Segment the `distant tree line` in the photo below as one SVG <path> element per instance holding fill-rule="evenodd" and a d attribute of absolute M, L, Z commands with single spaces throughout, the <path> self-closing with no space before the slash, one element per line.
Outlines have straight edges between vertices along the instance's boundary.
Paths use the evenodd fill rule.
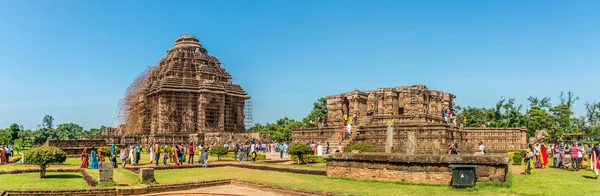
<path fill-rule="evenodd" d="M 37 130 L 26 129 L 21 125 L 15 123 L 4 129 L 0 129 L 0 145 L 5 146 L 11 143 L 18 152 L 22 149 L 30 148 L 41 145 L 49 138 L 54 139 L 76 139 L 81 136 L 92 135 L 100 135 L 102 129 L 107 128 L 106 126 L 102 126 L 99 128 L 93 128 L 86 130 L 80 125 L 73 123 L 68 123 L 60 124 L 55 127 L 54 124 L 54 118 L 50 115 L 45 115 L 41 125 L 39 125 Z"/>

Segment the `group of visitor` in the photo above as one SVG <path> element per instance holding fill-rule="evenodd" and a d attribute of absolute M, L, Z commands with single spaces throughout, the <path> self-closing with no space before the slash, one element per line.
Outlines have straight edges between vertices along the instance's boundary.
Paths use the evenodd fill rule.
<path fill-rule="evenodd" d="M 444 123 L 448 124 L 452 124 L 456 126 L 456 118 L 454 117 L 452 111 L 455 109 L 449 109 L 443 108 L 442 111 L 442 116 Z"/>
<path fill-rule="evenodd" d="M 92 148 L 90 153 L 88 155 L 87 148 L 84 148 L 84 149 L 81 155 L 81 159 L 82 163 L 81 162 L 80 168 L 84 168 L 97 169 L 100 161 L 98 155 L 98 154 L 102 154 L 102 151 L 99 151 L 103 148 L 101 146 L 97 152 L 96 149 Z"/>
<path fill-rule="evenodd" d="M 325 116 L 323 117 L 321 117 L 316 120 L 310 119 L 309 122 L 309 127 L 312 128 L 316 127 L 319 128 L 328 127 L 327 121 L 327 117 Z"/>
<path fill-rule="evenodd" d="M 6 164 L 10 161 L 10 157 L 12 156 L 13 151 L 13 147 L 12 145 L 9 145 L 5 146 L 0 146 L 0 164 Z"/>
<path fill-rule="evenodd" d="M 229 150 L 234 152 L 234 161 L 238 161 L 240 164 L 246 161 L 250 161 L 255 162 L 258 156 L 258 153 L 266 154 L 269 153 L 274 156 L 278 153 L 281 159 L 287 158 L 287 154 L 288 144 L 286 143 L 268 143 L 264 141 L 259 141 L 252 139 L 245 142 L 239 142 L 228 146 L 231 148 Z"/>
<path fill-rule="evenodd" d="M 600 169 L 600 162 L 599 164 L 600 156 L 600 144 L 590 146 L 579 143 L 574 143 L 570 145 L 562 144 L 552 144 L 550 145 L 537 143 L 535 144 L 529 144 L 529 147 L 524 155 L 525 167 L 525 174 L 532 174 L 534 168 L 538 168 L 542 169 L 546 168 L 549 163 L 548 159 L 549 153 L 552 153 L 554 168 L 567 169 L 571 169 L 575 172 L 588 167 L 594 172 L 596 179 L 598 176 L 598 169 Z"/>

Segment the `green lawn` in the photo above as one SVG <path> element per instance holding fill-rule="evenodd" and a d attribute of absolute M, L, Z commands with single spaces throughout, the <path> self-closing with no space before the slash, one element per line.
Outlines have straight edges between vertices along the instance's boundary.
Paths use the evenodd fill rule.
<path fill-rule="evenodd" d="M 140 184 L 140 181 L 138 175 L 130 171 L 120 168 L 113 170 L 113 180 L 117 185 L 121 185 L 125 186 L 130 185 L 136 185 Z M 95 179 L 98 180 L 99 172 L 99 170 L 91 169 L 86 169 L 86 172 Z"/>
<path fill-rule="evenodd" d="M 45 174 L 48 176 L 44 179 L 40 179 L 40 174 L 38 173 L 9 174 L 5 175 L 0 175 L 0 190 L 13 190 L 36 189 L 40 190 L 47 189 L 68 189 L 85 188 L 89 188 L 89 186 L 83 178 L 80 172 L 49 172 Z"/>
<path fill-rule="evenodd" d="M 326 170 L 326 165 L 325 163 L 307 164 L 300 164 L 280 163 L 272 163 L 260 162 L 256 162 L 251 164 L 257 165 L 261 165 L 273 167 L 284 168 L 298 169 L 309 170 L 322 170 L 322 171 Z"/>
<path fill-rule="evenodd" d="M 401 193 L 409 193 L 413 195 L 524 195 L 571 195 L 567 190 L 572 187 L 580 187 L 577 191 L 577 195 L 593 195 L 600 192 L 599 180 L 590 179 L 591 171 L 574 172 L 550 168 L 536 171 L 533 176 L 512 175 L 512 187 L 501 186 L 491 183 L 478 183 L 476 190 L 456 190 L 446 185 L 420 185 L 401 183 L 395 183 L 351 180 L 347 179 L 335 179 L 324 176 L 298 174 L 256 170 L 231 167 L 222 167 L 218 168 L 202 168 L 167 170 L 155 170 L 155 176 L 158 182 L 162 184 L 189 182 L 203 180 L 210 180 L 226 178 L 237 178 L 250 181 L 297 188 L 332 192 L 337 193 L 359 195 L 397 195 Z"/>

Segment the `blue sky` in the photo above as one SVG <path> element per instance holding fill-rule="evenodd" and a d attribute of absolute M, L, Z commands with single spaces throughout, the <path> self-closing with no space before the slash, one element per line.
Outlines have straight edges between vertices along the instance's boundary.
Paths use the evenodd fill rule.
<path fill-rule="evenodd" d="M 528 96 L 551 96 L 556 104 L 561 90 L 572 90 L 581 98 L 575 105 L 576 115 L 584 115 L 584 102 L 600 101 L 599 83 L 600 65 L 600 1 L 594 1 L 399 1 L 137 1 L 0 1 L 0 127 L 7 127 L 12 123 L 22 124 L 27 128 L 35 129 L 45 114 L 53 115 L 57 123 L 75 122 L 87 129 L 104 125 L 114 126 L 118 101 L 134 78 L 165 55 L 178 36 L 187 33 L 195 35 L 211 54 L 220 59 L 224 66 L 252 97 L 254 122 L 272 122 L 284 116 L 300 119 L 306 115 L 319 97 L 351 91 L 425 83 L 430 88 L 456 94 L 456 104 L 491 108 L 502 96 L 515 97 L 524 105 Z"/>

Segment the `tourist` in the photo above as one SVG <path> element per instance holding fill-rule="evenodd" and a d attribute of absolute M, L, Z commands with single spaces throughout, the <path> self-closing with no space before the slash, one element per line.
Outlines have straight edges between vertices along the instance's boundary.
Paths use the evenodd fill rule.
<path fill-rule="evenodd" d="M 535 157 L 535 151 L 532 145 L 530 144 L 529 143 L 529 148 L 527 152 L 526 152 L 524 156 L 525 168 L 525 174 L 530 175 L 531 175 L 533 171 L 535 166 L 534 165 L 533 157 Z"/>
<path fill-rule="evenodd" d="M 451 154 L 458 155 L 460 155 L 460 151 L 458 145 L 458 143 L 454 143 L 454 145 L 452 145 L 450 152 L 451 150 Z"/>
<path fill-rule="evenodd" d="M 266 153 L 267 145 L 266 143 L 262 142 L 261 147 L 261 149 L 264 155 Z"/>
<path fill-rule="evenodd" d="M 198 163 L 202 163 L 202 159 L 203 147 L 201 143 L 199 143 L 197 149 L 199 154 L 198 159 Z"/>
<path fill-rule="evenodd" d="M 354 121 L 353 117 L 349 117 L 348 120 L 348 121 L 347 125 L 351 125 L 354 124 L 353 119 Z"/>
<path fill-rule="evenodd" d="M 7 163 L 10 159 L 10 158 L 13 154 L 13 146 L 9 144 L 8 146 L 7 144 L 6 151 Z"/>
<path fill-rule="evenodd" d="M 181 165 L 183 165 L 185 162 L 185 149 L 183 145 L 184 144 L 179 144 L 178 147 L 179 151 L 177 152 L 179 152 L 178 157 L 179 155 L 180 160 L 179 160 Z"/>
<path fill-rule="evenodd" d="M 122 161 L 122 168 L 124 169 L 126 165 L 128 155 L 127 157 L 127 150 L 123 148 L 123 150 L 122 148 L 120 154 L 120 158 Z"/>
<path fill-rule="evenodd" d="M 553 157 L 554 167 L 557 168 L 561 168 L 562 166 L 562 148 L 560 148 L 560 145 L 556 144 L 555 143 L 553 150 Z"/>
<path fill-rule="evenodd" d="M 246 147 L 246 145 L 240 145 L 239 152 L 239 164 L 242 164 L 243 163 Z"/>
<path fill-rule="evenodd" d="M 284 153 L 282 154 L 284 154 L 284 158 L 287 158 L 287 150 L 289 146 L 288 146 L 287 142 L 285 143 L 284 144 L 283 149 Z"/>
<path fill-rule="evenodd" d="M 600 166 L 600 144 L 596 144 L 592 149 L 590 154 L 592 155 L 591 158 L 591 168 L 595 175 L 595 179 L 598 179 Z"/>
<path fill-rule="evenodd" d="M 173 158 L 175 162 L 175 165 L 178 166 L 179 164 L 179 149 L 176 144 L 172 149 L 173 153 Z"/>
<path fill-rule="evenodd" d="M 139 165 L 140 156 L 141 150 L 141 146 L 137 145 L 135 147 L 135 164 L 138 165 Z"/>
<path fill-rule="evenodd" d="M 444 120 L 444 124 L 445 123 L 447 122 L 447 118 L 446 114 L 447 116 L 446 109 L 447 108 L 443 108 L 442 111 L 442 116 Z"/>
<path fill-rule="evenodd" d="M 129 153 L 129 160 L 131 165 L 135 165 L 135 151 L 134 146 L 130 146 Z"/>
<path fill-rule="evenodd" d="M 312 154 L 314 155 L 318 154 L 317 153 L 316 145 L 313 141 L 312 144 L 309 145 L 313 152 Z"/>
<path fill-rule="evenodd" d="M 356 113 L 353 114 L 353 119 L 354 125 L 355 127 L 358 123 L 358 114 Z"/>
<path fill-rule="evenodd" d="M 338 147 L 336 151 L 336 153 L 343 153 L 344 152 L 344 148 L 342 144 L 343 143 L 339 143 Z"/>
<path fill-rule="evenodd" d="M 203 167 L 206 168 L 208 164 L 208 153 L 207 149 L 205 149 L 203 155 Z"/>
<path fill-rule="evenodd" d="M 255 150 L 256 146 L 253 142 L 250 146 L 250 153 L 255 152 L 256 148 Z"/>
<path fill-rule="evenodd" d="M 152 164 L 155 158 L 155 150 L 153 149 L 155 148 L 149 148 L 150 164 Z M 157 153 L 161 154 L 160 153 L 160 152 L 156 152 Z"/>
<path fill-rule="evenodd" d="M 3 145 L 1 149 L 0 147 L 0 164 L 5 164 L 3 163 L 7 162 L 6 151 L 5 153 L 5 148 Z"/>
<path fill-rule="evenodd" d="M 542 144 L 540 150 L 542 168 L 546 168 L 548 163 L 548 149 L 545 144 Z"/>
<path fill-rule="evenodd" d="M 256 162 L 257 152 L 255 151 L 256 152 L 252 152 L 252 162 Z"/>
<path fill-rule="evenodd" d="M 353 125 L 349 124 L 346 126 L 348 135 L 347 137 L 350 137 L 352 135 L 351 128 L 352 130 L 352 126 Z"/>
<path fill-rule="evenodd" d="M 580 169 L 578 161 L 578 157 L 580 149 L 575 145 L 577 144 L 572 144 L 572 147 L 570 149 L 571 160 L 572 166 L 574 171 L 578 171 Z"/>
<path fill-rule="evenodd" d="M 577 163 L 578 167 L 578 169 L 582 169 L 583 168 L 582 165 L 582 161 L 584 157 L 583 155 L 583 151 L 584 151 L 581 143 L 578 144 L 578 149 L 579 149 L 577 153 L 578 153 Z"/>
<path fill-rule="evenodd" d="M 275 145 L 272 141 L 270 145 L 270 150 L 271 156 L 274 156 L 275 150 Z"/>
<path fill-rule="evenodd" d="M 323 125 L 324 127 L 328 127 L 327 122 L 327 118 L 325 115 L 323 118 Z"/>
<path fill-rule="evenodd" d="M 540 148 L 539 144 L 536 144 L 534 147 L 534 151 L 536 158 L 535 165 L 534 163 L 535 168 L 541 168 L 541 159 Z"/>
<path fill-rule="evenodd" d="M 323 154 L 323 146 L 319 143 L 317 147 L 317 154 L 318 156 L 322 156 Z"/>
<path fill-rule="evenodd" d="M 169 153 L 167 149 L 167 146 L 165 146 L 165 148 L 164 146 L 162 150 L 163 158 L 163 163 L 166 167 L 167 164 L 167 160 L 169 159 Z M 158 158 L 156 161 L 156 166 L 158 166 Z M 157 154 L 160 158 L 160 153 L 158 152 L 157 153 Z"/>
<path fill-rule="evenodd" d="M 337 138 L 341 141 L 343 141 L 343 134 L 344 136 L 343 132 L 344 133 L 342 129 L 339 129 L 338 133 L 339 131 L 339 137 Z"/>
<path fill-rule="evenodd" d="M 346 115 L 343 115 L 342 120 L 341 119 L 342 126 L 345 126 L 346 124 Z"/>
<path fill-rule="evenodd" d="M 111 156 L 114 155 L 116 155 L 115 149 L 116 151 L 115 144 L 112 144 L 110 151 L 111 151 Z"/>
<path fill-rule="evenodd" d="M 467 118 L 465 117 L 463 117 L 463 127 L 466 127 L 467 123 Z"/>
<path fill-rule="evenodd" d="M 116 156 L 115 154 L 111 154 L 111 160 L 113 167 L 114 168 L 118 168 L 118 166 Z"/>
<path fill-rule="evenodd" d="M 329 142 L 327 142 L 326 147 L 326 154 L 330 154 L 330 149 Z"/>
<path fill-rule="evenodd" d="M 89 164 L 89 158 L 87 152 L 87 148 L 84 148 L 84 149 L 81 155 L 81 159 L 82 163 L 81 162 L 80 168 L 88 168 Z"/>
<path fill-rule="evenodd" d="M 194 164 L 193 160 L 194 158 L 194 147 L 193 143 L 190 143 L 188 149 L 189 156 L 188 160 L 188 164 Z"/>
<path fill-rule="evenodd" d="M 312 118 L 309 122 L 309 128 L 313 128 L 313 121 Z"/>
<path fill-rule="evenodd" d="M 155 165 L 158 166 L 159 162 L 160 154 L 160 148 L 159 143 L 157 143 L 154 145 L 153 152 L 154 150 L 153 158 L 152 156 L 151 160 L 153 159 L 155 161 Z M 163 150 L 166 151 L 166 149 Z"/>
<path fill-rule="evenodd" d="M 483 153 L 483 155 L 486 154 L 485 147 L 483 144 L 483 142 L 480 142 L 479 147 L 479 153 L 480 151 L 482 155 Z"/>
<path fill-rule="evenodd" d="M 103 154 L 104 147 L 105 146 L 101 145 L 98 150 L 99 162 L 105 162 L 104 153 Z"/>
<path fill-rule="evenodd" d="M 98 169 L 98 159 L 96 151 L 93 149 L 91 150 L 90 163 L 90 167 L 88 168 L 93 169 Z"/>

